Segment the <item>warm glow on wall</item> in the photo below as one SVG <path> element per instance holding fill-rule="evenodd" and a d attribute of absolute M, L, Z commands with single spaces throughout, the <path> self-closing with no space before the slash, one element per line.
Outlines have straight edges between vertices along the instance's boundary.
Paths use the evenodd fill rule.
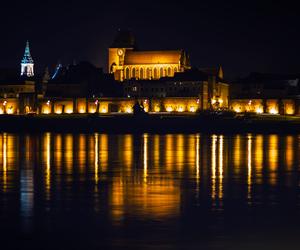
<path fill-rule="evenodd" d="M 85 107 L 81 106 L 79 109 L 79 113 L 86 113 L 86 111 Z"/>
<path fill-rule="evenodd" d="M 0 110 L 0 114 L 4 114 L 4 111 L 1 107 Z"/>
<path fill-rule="evenodd" d="M 189 109 L 190 112 L 196 112 L 196 108 L 193 106 L 192 105 Z"/>
<path fill-rule="evenodd" d="M 174 109 L 170 106 L 167 106 L 166 109 L 167 112 L 172 112 L 173 110 Z"/>
<path fill-rule="evenodd" d="M 7 109 L 7 114 L 13 114 L 14 112 L 14 110 L 12 106 L 8 108 Z"/>
<path fill-rule="evenodd" d="M 69 114 L 73 113 L 73 108 L 71 107 L 67 107 L 65 111 L 65 113 Z"/>
<path fill-rule="evenodd" d="M 262 114 L 263 112 L 263 108 L 262 107 L 258 107 L 256 110 L 257 115 L 258 114 Z"/>
<path fill-rule="evenodd" d="M 234 111 L 237 113 L 241 113 L 241 108 L 239 107 L 234 107 Z"/>
<path fill-rule="evenodd" d="M 181 106 L 179 106 L 177 111 L 179 112 L 183 112 L 184 110 L 185 109 Z"/>
<path fill-rule="evenodd" d="M 216 100 L 214 99 L 213 100 L 212 98 L 211 103 L 213 106 L 216 102 Z"/>
<path fill-rule="evenodd" d="M 155 106 L 154 111 L 156 112 L 160 112 L 160 107 L 159 106 Z"/>
<path fill-rule="evenodd" d="M 271 109 L 270 107 L 269 113 L 272 114 L 278 114 L 278 110 L 274 107 L 272 107 Z"/>
<path fill-rule="evenodd" d="M 133 113 L 133 111 L 132 107 L 126 107 L 125 112 L 128 113 Z"/>
<path fill-rule="evenodd" d="M 286 114 L 289 115 L 293 115 L 295 113 L 294 106 L 292 105 L 287 105 L 285 111 Z"/>
<path fill-rule="evenodd" d="M 101 113 L 108 113 L 108 111 L 106 107 L 102 107 L 104 108 L 101 108 Z"/>
<path fill-rule="evenodd" d="M 89 113 L 96 113 L 96 107 L 92 106 L 89 108 Z"/>

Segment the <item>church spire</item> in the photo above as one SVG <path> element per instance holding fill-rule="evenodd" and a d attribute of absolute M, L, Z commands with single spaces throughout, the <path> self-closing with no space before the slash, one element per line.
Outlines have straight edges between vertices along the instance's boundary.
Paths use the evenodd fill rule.
<path fill-rule="evenodd" d="M 29 41 L 27 41 L 26 44 L 25 50 L 23 58 L 21 62 L 21 76 L 25 76 L 23 75 L 30 77 L 34 76 L 34 62 L 31 56 L 30 52 Z"/>

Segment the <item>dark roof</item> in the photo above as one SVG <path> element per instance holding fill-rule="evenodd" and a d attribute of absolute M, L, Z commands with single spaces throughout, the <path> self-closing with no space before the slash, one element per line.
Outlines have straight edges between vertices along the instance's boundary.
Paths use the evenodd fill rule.
<path fill-rule="evenodd" d="M 287 81 L 291 80 L 300 79 L 300 74 L 279 74 L 267 73 L 251 72 L 247 77 L 236 80 L 235 82 L 240 83 L 246 83 L 244 84 L 251 83 L 265 83 L 279 81 Z"/>
<path fill-rule="evenodd" d="M 15 69 L 9 69 L 3 68 L 1 69 L 0 70 L 0 85 L 16 85 L 25 84 L 25 81 L 35 81 L 36 79 L 36 77 L 34 77 L 20 76 L 20 74 L 19 70 Z"/>
<path fill-rule="evenodd" d="M 64 97 L 86 97 L 94 95 L 111 96 L 121 95 L 121 86 L 118 85 L 111 74 L 108 75 L 104 74 L 102 69 L 98 68 L 91 64 L 87 62 L 80 62 L 79 64 L 66 67 L 61 66 L 52 79 L 48 81 L 46 94 L 47 96 Z M 68 88 L 70 93 L 67 92 Z"/>
<path fill-rule="evenodd" d="M 136 48 L 136 44 L 134 35 L 133 34 L 130 30 L 118 30 L 118 32 L 111 46 L 109 47 L 114 48 Z"/>
<path fill-rule="evenodd" d="M 208 74 L 205 73 L 195 69 L 193 69 L 183 72 L 177 72 L 173 78 L 174 81 L 207 81 L 208 79 Z"/>

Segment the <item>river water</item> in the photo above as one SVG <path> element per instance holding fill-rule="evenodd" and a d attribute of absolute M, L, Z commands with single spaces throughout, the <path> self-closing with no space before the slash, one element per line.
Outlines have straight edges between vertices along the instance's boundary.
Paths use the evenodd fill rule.
<path fill-rule="evenodd" d="M 58 134 L 54 133 L 34 134 L 17 134 L 1 133 L 0 141 L 0 249 L 211 249 L 299 249 L 300 213 L 300 135 L 244 134 L 239 135 L 203 134 Z"/>

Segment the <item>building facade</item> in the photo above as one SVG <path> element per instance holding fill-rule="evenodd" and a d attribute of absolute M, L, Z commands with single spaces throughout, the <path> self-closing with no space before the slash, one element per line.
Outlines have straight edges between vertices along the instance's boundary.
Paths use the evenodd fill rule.
<path fill-rule="evenodd" d="M 188 69 L 190 69 L 190 62 L 188 54 L 183 50 L 172 50 L 150 51 L 140 51 L 136 49 L 135 40 L 130 32 L 119 31 L 118 35 L 108 50 L 108 72 L 114 75 L 115 80 L 123 82 L 122 81 L 131 79 L 152 80 L 156 80 L 165 77 L 173 77 L 176 72 L 183 72 Z"/>
<path fill-rule="evenodd" d="M 267 113 L 265 114 L 299 115 L 299 109 L 300 101 L 299 90 L 300 86 L 299 83 L 300 75 L 286 75 L 272 74 L 252 73 L 248 76 L 231 83 L 230 104 L 230 108 L 237 113 L 250 112 L 254 112 L 260 114 Z"/>

